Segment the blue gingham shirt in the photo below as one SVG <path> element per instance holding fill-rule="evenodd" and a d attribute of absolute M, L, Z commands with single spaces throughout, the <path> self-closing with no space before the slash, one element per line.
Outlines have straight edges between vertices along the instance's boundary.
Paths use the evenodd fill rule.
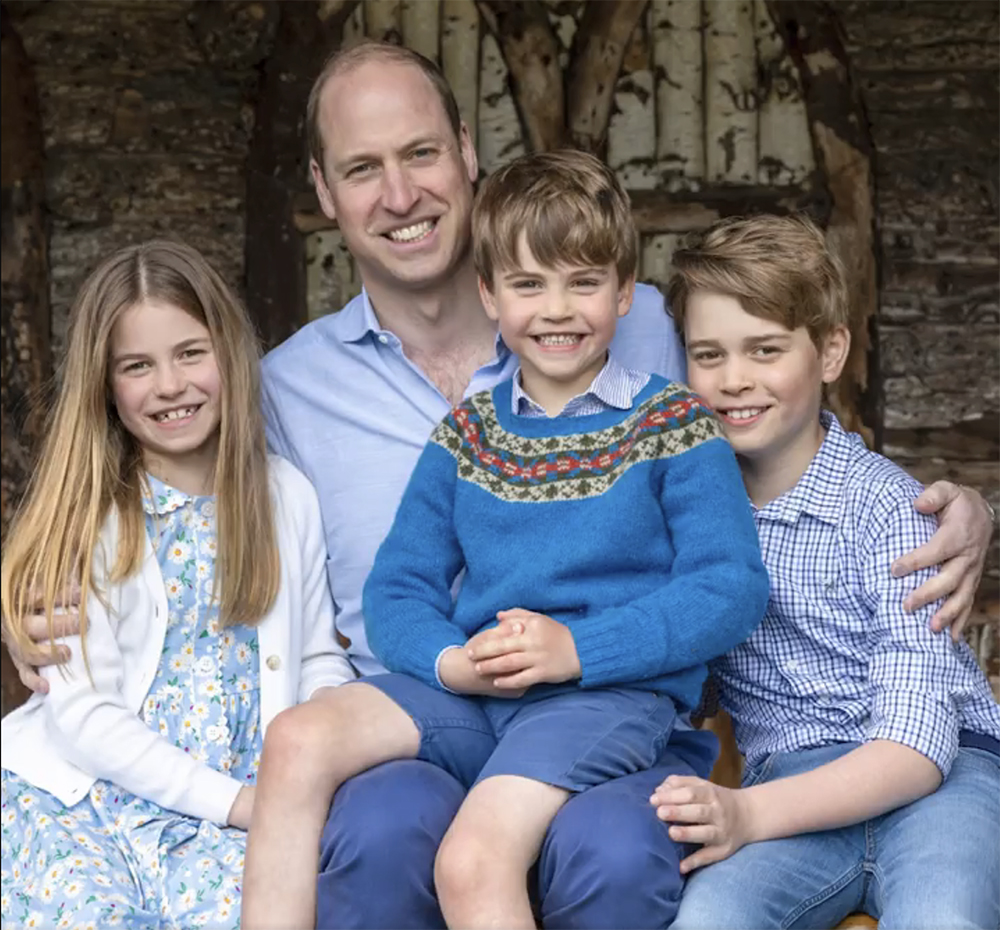
<path fill-rule="evenodd" d="M 574 417 L 600 413 L 610 409 L 629 409 L 637 395 L 649 380 L 649 374 L 624 367 L 616 362 L 610 352 L 606 363 L 586 391 L 570 399 L 558 415 L 562 417 Z M 531 418 L 547 417 L 547 411 L 525 393 L 521 385 L 521 370 L 519 366 L 513 380 L 511 397 L 512 413 Z"/>
<path fill-rule="evenodd" d="M 960 729 L 1000 738 L 1000 710 L 968 644 L 953 642 L 949 633 L 933 633 L 928 625 L 936 604 L 907 615 L 901 607 L 906 595 L 933 574 L 930 569 L 896 580 L 889 566 L 899 556 L 928 541 L 937 526 L 933 518 L 917 514 L 912 505 L 922 486 L 889 460 L 867 449 L 859 435 L 846 433 L 831 413 L 822 413 L 826 439 L 796 487 L 753 513 L 772 587 L 765 619 L 749 639 L 712 665 L 720 683 L 722 704 L 733 716 L 737 742 L 751 765 L 772 754 L 849 741 L 891 740 L 909 746 L 932 760 L 946 777 L 957 752 Z"/>

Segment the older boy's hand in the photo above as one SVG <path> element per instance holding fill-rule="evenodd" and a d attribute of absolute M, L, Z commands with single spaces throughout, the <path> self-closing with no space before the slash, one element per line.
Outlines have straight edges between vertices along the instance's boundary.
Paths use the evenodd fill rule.
<path fill-rule="evenodd" d="M 728 789 L 697 777 L 670 775 L 656 790 L 650 799 L 660 819 L 671 824 L 668 835 L 676 842 L 702 844 L 700 848 L 681 862 L 680 870 L 683 875 L 714 862 L 727 858 L 752 839 L 750 810 L 743 800 L 745 794 L 739 789 Z"/>
<path fill-rule="evenodd" d="M 542 682 L 557 683 L 577 678 L 582 673 L 572 634 L 566 626 L 545 615 L 517 608 L 498 612 L 499 626 L 474 637 L 466 644 L 466 650 L 479 675 L 492 679 L 498 689 L 523 689 Z"/>
<path fill-rule="evenodd" d="M 904 602 L 904 608 L 912 612 L 940 598 L 947 598 L 931 620 L 932 628 L 937 632 L 950 626 L 953 639 L 959 639 L 971 615 L 975 593 L 981 577 L 993 527 L 993 520 L 986 502 L 975 490 L 939 480 L 927 488 L 914 502 L 915 509 L 926 514 L 937 514 L 940 528 L 926 544 L 896 560 L 891 568 L 895 577 L 901 577 L 924 568 L 940 565 L 940 572 L 912 592 Z"/>

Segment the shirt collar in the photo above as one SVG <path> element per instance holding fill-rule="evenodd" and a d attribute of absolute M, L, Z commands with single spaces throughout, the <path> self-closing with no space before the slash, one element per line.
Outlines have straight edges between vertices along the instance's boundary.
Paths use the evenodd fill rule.
<path fill-rule="evenodd" d="M 398 339 L 395 335 L 381 327 L 366 289 L 362 288 L 362 292 L 335 315 L 337 333 L 344 342 L 358 342 L 370 334 L 376 338 L 383 336 L 393 339 Z M 504 342 L 498 330 L 495 339 L 495 359 L 502 361 L 511 352 Z"/>
<path fill-rule="evenodd" d="M 761 517 L 790 524 L 795 523 L 803 513 L 830 524 L 837 524 L 841 510 L 841 489 L 856 446 L 862 442 L 859 436 L 845 432 L 833 412 L 823 410 L 819 415 L 826 434 L 820 448 L 794 487 L 755 512 Z"/>
<path fill-rule="evenodd" d="M 194 499 L 192 496 L 169 486 L 153 475 L 147 472 L 145 476 L 146 480 L 142 501 L 144 511 L 148 514 L 164 516 L 182 507 Z"/>
<path fill-rule="evenodd" d="M 570 400 L 566 406 L 579 398 L 591 395 L 608 407 L 624 410 L 630 409 L 634 399 L 629 388 L 628 372 L 609 354 L 605 365 L 592 381 L 588 389 Z M 519 365 L 513 377 L 511 401 L 513 414 L 520 414 L 526 405 L 538 408 L 538 404 L 530 398 L 521 386 L 521 369 Z"/>

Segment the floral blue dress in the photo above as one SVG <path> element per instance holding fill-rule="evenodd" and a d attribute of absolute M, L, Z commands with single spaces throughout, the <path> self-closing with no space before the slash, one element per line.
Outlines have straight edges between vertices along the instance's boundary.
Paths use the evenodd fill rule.
<path fill-rule="evenodd" d="M 70 808 L 6 770 L 2 772 L 0 823 L 2 850 L 0 917 L 3 928 L 101 928 L 119 925 L 130 928 L 237 928 L 246 833 L 240 830 L 186 817 L 131 794 L 106 781 L 96 781 L 88 796 Z M 148 532 L 162 570 L 170 610 L 159 669 L 140 713 L 146 725 L 206 764 L 249 784 L 255 783 L 262 742 L 259 707 L 259 660 L 256 631 L 246 627 L 220 628 L 213 588 L 216 549 L 215 498 L 188 496 L 149 476 L 151 495 L 144 501 Z"/>

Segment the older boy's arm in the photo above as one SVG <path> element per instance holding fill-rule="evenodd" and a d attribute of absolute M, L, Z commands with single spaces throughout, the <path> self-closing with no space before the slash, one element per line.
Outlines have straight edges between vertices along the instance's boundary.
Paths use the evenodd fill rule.
<path fill-rule="evenodd" d="M 895 742 L 878 740 L 865 744 L 839 758 L 812 771 L 744 789 L 726 789 L 699 778 L 670 776 L 650 798 L 660 819 L 671 823 L 670 837 L 678 842 L 704 845 L 681 863 L 682 874 L 725 858 L 748 843 L 831 829 L 863 821 L 907 804 L 936 790 L 942 776 L 936 765 L 916 750 Z"/>
<path fill-rule="evenodd" d="M 901 556 L 892 565 L 893 575 L 902 577 L 921 569 L 940 565 L 940 573 L 928 580 L 908 596 L 904 607 L 911 612 L 936 600 L 947 598 L 931 620 L 932 630 L 939 631 L 950 626 L 952 638 L 959 639 L 970 617 L 976 591 L 982 574 L 995 520 L 992 510 L 984 499 L 974 489 L 939 480 L 927 488 L 913 504 L 920 513 L 937 515 L 940 524 L 932 539 L 922 546 Z"/>

